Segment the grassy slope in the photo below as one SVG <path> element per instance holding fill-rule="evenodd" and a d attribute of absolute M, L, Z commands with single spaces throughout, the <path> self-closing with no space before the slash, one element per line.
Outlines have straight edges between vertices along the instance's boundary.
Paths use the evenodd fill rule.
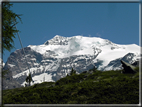
<path fill-rule="evenodd" d="M 46 82 L 39 84 L 35 87 L 33 86 L 24 88 L 19 88 L 8 90 L 3 90 L 3 103 L 6 104 L 138 104 L 139 102 L 139 76 L 138 72 L 135 74 L 123 74 L 119 73 L 122 71 L 109 71 L 105 72 L 97 71 L 92 74 L 85 73 L 77 74 L 73 74 L 75 75 L 65 77 L 61 79 L 56 82 Z"/>

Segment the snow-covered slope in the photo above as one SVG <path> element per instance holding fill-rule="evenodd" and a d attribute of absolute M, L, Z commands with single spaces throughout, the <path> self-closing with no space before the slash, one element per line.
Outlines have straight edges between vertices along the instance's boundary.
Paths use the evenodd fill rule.
<path fill-rule="evenodd" d="M 100 70 L 106 70 L 121 69 L 121 65 L 120 60 L 122 59 L 128 63 L 132 63 L 137 60 L 140 56 L 140 47 L 134 44 L 124 45 L 117 44 L 113 43 L 109 40 L 96 37 L 86 37 L 78 35 L 79 36 L 68 37 L 64 37 L 57 35 L 55 37 L 41 45 L 28 45 L 30 46 L 24 48 L 26 53 L 26 57 L 28 62 L 33 79 L 35 82 L 33 83 L 39 83 L 45 81 L 56 81 L 70 73 L 72 67 L 78 72 L 76 73 L 80 73 L 83 71 L 88 70 L 94 67 L 94 65 Z M 6 64 L 5 68 L 9 68 L 12 72 L 12 77 L 22 85 L 26 84 L 25 83 L 25 79 L 29 72 L 28 66 L 27 65 L 25 61 L 23 53 L 21 49 L 19 49 L 12 53 L 11 54 Z"/>
<path fill-rule="evenodd" d="M 101 52 L 96 59 L 103 60 L 102 67 L 107 66 L 107 64 L 111 61 L 124 56 L 129 53 L 134 53 L 137 55 L 141 54 L 140 53 L 140 47 L 134 44 L 126 45 L 121 45 L 113 43 L 110 41 L 109 40 L 96 37 L 85 37 L 81 36 L 67 37 L 62 37 L 58 35 L 57 35 L 52 39 L 50 40 L 45 42 L 45 44 L 36 46 L 28 46 L 35 51 L 41 53 L 39 54 L 44 54 L 48 57 L 49 56 L 53 56 L 56 58 L 62 58 L 69 57 L 73 55 L 94 55 L 96 51 L 96 49 L 98 49 L 102 50 Z M 45 52 L 51 49 L 53 54 L 50 54 L 50 52 Z M 101 69 L 101 66 L 98 68 Z M 65 43 L 63 42 L 66 41 Z M 48 42 L 48 46 L 47 44 Z"/>

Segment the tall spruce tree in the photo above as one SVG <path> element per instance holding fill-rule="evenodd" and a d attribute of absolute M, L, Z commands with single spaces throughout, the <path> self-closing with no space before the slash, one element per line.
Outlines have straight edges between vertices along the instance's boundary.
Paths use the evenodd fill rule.
<path fill-rule="evenodd" d="M 26 82 L 29 83 L 29 87 L 31 84 L 30 84 L 32 81 L 31 73 L 30 72 L 28 77 L 27 75 Z"/>
<path fill-rule="evenodd" d="M 72 68 L 70 75 L 76 74 L 76 71 Z"/>

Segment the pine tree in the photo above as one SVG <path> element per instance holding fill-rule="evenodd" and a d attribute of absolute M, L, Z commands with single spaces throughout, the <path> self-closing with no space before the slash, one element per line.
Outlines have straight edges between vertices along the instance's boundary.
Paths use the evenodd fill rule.
<path fill-rule="evenodd" d="M 27 75 L 26 82 L 29 83 L 29 86 L 31 86 L 30 83 L 31 83 L 32 79 L 31 74 L 30 72 L 28 77 Z"/>
<path fill-rule="evenodd" d="M 73 75 L 73 67 L 70 73 L 70 75 Z"/>
<path fill-rule="evenodd" d="M 76 74 L 76 71 L 74 69 L 74 74 Z"/>
<path fill-rule="evenodd" d="M 76 71 L 72 68 L 70 75 L 76 74 Z"/>

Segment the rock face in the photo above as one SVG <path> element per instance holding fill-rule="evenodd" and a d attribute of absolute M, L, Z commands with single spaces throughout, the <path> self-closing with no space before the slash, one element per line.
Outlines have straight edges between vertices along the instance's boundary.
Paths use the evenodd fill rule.
<path fill-rule="evenodd" d="M 122 66 L 124 68 L 123 73 L 136 73 L 135 68 L 136 67 L 132 65 L 125 62 L 126 61 L 121 60 Z"/>
<path fill-rule="evenodd" d="M 8 79 L 5 80 L 4 78 L 2 84 L 2 89 L 10 89 L 17 88 L 21 87 L 21 84 L 16 81 L 12 79 L 8 80 Z"/>
<path fill-rule="evenodd" d="M 127 63 L 132 64 L 136 66 L 138 66 L 139 62 L 137 58 L 137 60 L 133 60 L 137 57 L 136 56 L 134 53 L 129 53 L 127 54 L 121 58 L 120 58 L 110 61 L 110 62 L 106 67 L 105 66 L 103 70 L 109 70 L 111 66 L 111 69 L 116 70 L 119 68 L 123 69 L 122 68 L 122 65 L 121 60 L 125 61 Z"/>
<path fill-rule="evenodd" d="M 4 78 L 2 78 L 2 89 L 11 89 L 21 87 L 21 84 L 19 83 L 13 79 L 11 70 L 9 70 L 7 74 L 6 72 L 6 76 L 5 74 Z M 4 68 L 3 70 L 8 70 L 9 69 L 7 66 L 7 69 Z"/>
<path fill-rule="evenodd" d="M 22 49 L 18 50 L 14 51 L 16 52 L 11 53 L 9 58 L 8 58 L 7 62 L 4 67 L 3 69 L 6 70 L 10 71 L 4 76 L 7 77 L 3 79 L 3 83 L 2 85 L 3 87 L 1 88 L 6 89 L 10 89 L 14 88 L 21 87 L 21 83 L 20 80 L 25 80 L 27 76 L 26 74 L 22 76 L 20 76 L 22 77 L 18 79 L 18 81 L 12 77 L 14 76 L 12 75 L 15 75 L 22 72 L 23 71 L 28 70 L 28 67 L 26 62 L 24 57 L 23 50 Z M 35 57 L 36 59 L 36 60 L 40 62 L 42 59 L 42 55 L 39 54 L 39 53 L 32 51 L 29 47 L 25 47 L 27 48 L 24 48 L 26 54 L 27 60 L 30 64 L 27 64 L 30 66 L 36 67 L 39 65 L 35 65 L 32 63 L 36 62 L 34 60 Z"/>
<path fill-rule="evenodd" d="M 81 55 L 75 55 L 67 58 L 63 58 L 45 57 L 45 56 L 30 49 L 30 47 L 28 47 L 24 48 L 25 51 L 28 64 L 27 66 L 22 49 L 16 51 L 12 53 L 11 54 L 4 68 L 5 70 L 9 69 L 9 73 L 6 75 L 6 79 L 3 79 L 3 89 L 10 89 L 20 87 L 21 85 L 25 80 L 29 72 L 29 71 L 28 67 L 29 65 L 30 69 L 30 71 L 32 75 L 32 77 L 35 77 L 45 72 L 45 73 L 53 75 L 52 76 L 52 80 L 55 81 L 56 81 L 70 73 L 72 66 L 78 72 L 76 73 L 81 73 L 82 71 L 87 70 L 93 68 L 93 66 L 91 63 L 93 56 Z M 87 61 L 85 60 L 88 59 Z M 21 72 L 24 71 L 26 72 Z M 47 68 L 48 66 L 48 70 Z"/>
<path fill-rule="evenodd" d="M 10 55 L 4 67 L 5 70 L 9 69 L 9 73 L 7 74 L 5 79 L 3 79 L 3 89 L 7 89 L 16 88 L 21 86 L 25 84 L 26 77 L 31 73 L 34 84 L 43 82 L 44 81 L 56 81 L 64 77 L 68 74 L 69 74 L 72 68 L 78 72 L 76 73 L 82 73 L 80 72 L 87 71 L 87 73 L 89 69 L 96 68 L 103 71 L 110 70 L 122 69 L 120 60 L 122 60 L 128 63 L 134 63 L 134 61 L 136 61 L 139 54 L 137 54 L 138 52 L 139 47 L 135 45 L 125 46 L 118 45 L 113 43 L 108 40 L 106 40 L 99 38 L 93 37 L 95 38 L 84 37 L 80 36 L 70 37 L 64 37 L 56 35 L 53 39 L 47 41 L 42 45 L 33 46 L 31 45 L 27 47 L 24 48 L 26 56 L 24 58 L 23 50 L 21 49 L 17 50 Z M 135 49 L 136 51 L 133 50 Z M 26 62 L 27 59 L 27 64 Z"/>

